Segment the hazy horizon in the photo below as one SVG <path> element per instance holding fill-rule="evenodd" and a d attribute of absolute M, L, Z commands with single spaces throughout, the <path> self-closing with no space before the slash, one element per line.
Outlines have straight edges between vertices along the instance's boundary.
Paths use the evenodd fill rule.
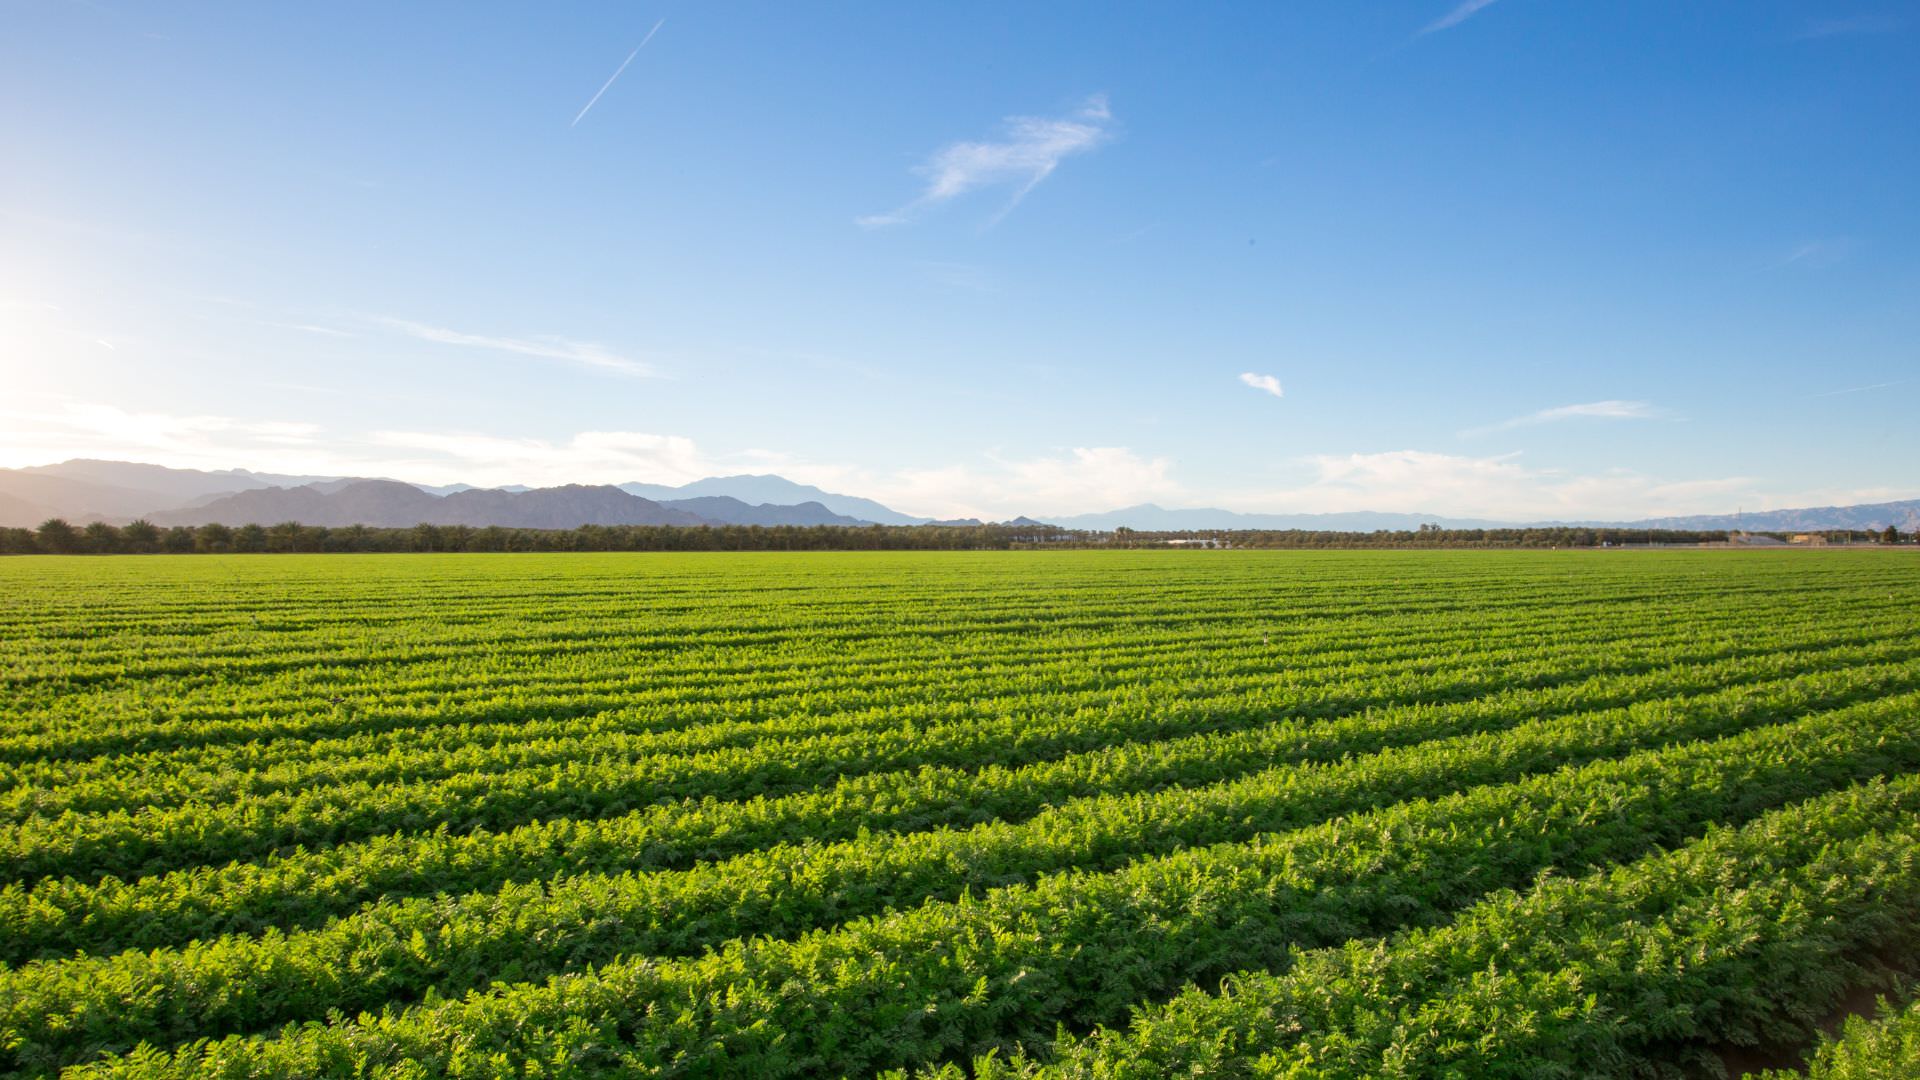
<path fill-rule="evenodd" d="M 17 3 L 0 54 L 0 135 L 14 152 L 0 176 L 0 468 L 84 458 L 483 486 L 652 482 L 763 472 L 937 518 L 1089 513 L 1143 503 L 1279 514 L 1406 510 L 1495 520 L 1615 520 L 1911 499 L 1920 306 L 1912 103 L 1920 89 L 1920 18 L 1901 6 L 1564 4 L 1443 0 L 1349 8 L 613 6 L 285 7 Z"/>

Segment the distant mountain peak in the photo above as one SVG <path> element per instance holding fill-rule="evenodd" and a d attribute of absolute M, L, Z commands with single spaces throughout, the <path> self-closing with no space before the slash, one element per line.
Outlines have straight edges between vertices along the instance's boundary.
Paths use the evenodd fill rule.
<path fill-rule="evenodd" d="M 818 501 L 807 501 L 794 504 L 751 504 L 731 496 L 710 496 L 659 500 L 661 505 L 681 510 L 718 524 L 776 526 L 805 525 L 831 525 L 856 526 L 870 523 L 848 516 L 836 514 Z"/>
<path fill-rule="evenodd" d="M 368 479 L 337 485 L 326 483 L 245 491 L 193 507 L 152 515 L 156 525 L 217 523 L 231 525 L 291 521 L 324 526 L 364 525 L 380 527 L 403 527 L 419 524 L 565 529 L 588 525 L 701 525 L 704 519 L 625 492 L 614 486 L 570 484 L 521 492 L 470 489 L 440 496 L 399 481 Z"/>
<path fill-rule="evenodd" d="M 0 525 L 30 528 L 53 516 L 79 523 L 95 520 L 123 522 L 142 516 L 163 524 L 235 519 L 265 524 L 294 520 L 307 524 L 493 523 L 564 529 L 587 523 L 797 525 L 923 524 L 930 520 L 899 513 L 871 499 L 833 493 L 765 472 L 712 477 L 677 486 L 634 483 L 615 485 L 569 484 L 535 490 L 514 484 L 484 490 L 463 484 L 428 485 L 383 478 L 279 475 L 242 469 L 200 470 L 94 458 L 74 458 L 59 463 L 0 470 Z M 1250 529 L 1333 531 L 1411 530 L 1430 523 L 1449 528 L 1512 528 L 1526 523 L 1453 518 L 1429 513 L 1367 512 L 1260 514 L 1213 508 L 1169 508 L 1145 502 L 1101 513 L 1017 518 L 1006 524 L 1110 531 L 1121 526 L 1147 531 Z M 1879 530 L 1892 523 L 1903 531 L 1920 531 L 1920 499 L 1879 503 L 1617 521 L 1534 522 L 1530 524 L 1706 531 L 1740 528 L 1755 531 Z M 972 525 L 979 521 L 966 517 L 941 524 Z"/>
<path fill-rule="evenodd" d="M 899 513 L 871 499 L 828 492 L 814 486 L 801 484 L 773 474 L 739 474 L 731 476 L 706 478 L 678 486 L 634 482 L 618 485 L 627 492 L 662 501 L 675 501 L 703 497 L 729 497 L 750 505 L 799 505 L 811 502 L 818 503 L 834 514 L 860 522 L 900 525 L 925 523 L 926 519 Z"/>

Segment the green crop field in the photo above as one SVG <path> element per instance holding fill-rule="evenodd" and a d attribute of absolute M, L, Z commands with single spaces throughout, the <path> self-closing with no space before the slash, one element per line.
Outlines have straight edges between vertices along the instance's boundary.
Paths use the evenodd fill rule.
<path fill-rule="evenodd" d="M 1920 557 L 1900 551 L 1550 551 L 73 557 L 0 560 L 0 875 L 0 1071 L 133 1076 L 439 1075 L 1547 1077 L 1713 1075 L 1724 1061 L 1786 1066 L 1815 1054 L 1820 1077 L 1912 1076 L 1920 1028 L 1905 1002 L 1920 945 Z M 1821 1045 L 1841 1001 L 1891 997 Z"/>

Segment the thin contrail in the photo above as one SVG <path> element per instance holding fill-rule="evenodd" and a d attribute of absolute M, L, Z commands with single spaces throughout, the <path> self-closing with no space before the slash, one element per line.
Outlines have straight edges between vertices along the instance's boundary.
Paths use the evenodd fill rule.
<path fill-rule="evenodd" d="M 665 19 L 663 16 L 596 93 L 586 104 L 571 122 L 570 127 L 576 126 L 620 76 L 632 61 L 664 24 Z"/>
<path fill-rule="evenodd" d="M 1834 396 L 1884 388 L 1906 385 L 1920 380 L 1910 379 L 1898 380 L 1819 393 L 1809 396 L 1814 397 L 1821 397 Z"/>

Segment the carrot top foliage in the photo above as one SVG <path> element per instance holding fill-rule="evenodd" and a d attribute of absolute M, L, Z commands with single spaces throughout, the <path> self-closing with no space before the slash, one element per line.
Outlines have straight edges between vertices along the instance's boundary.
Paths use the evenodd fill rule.
<path fill-rule="evenodd" d="M 1711 1070 L 1723 1048 L 1814 1044 L 1815 1020 L 1860 987 L 1902 987 L 1920 911 L 1920 558 L 1892 550 L 1451 552 L 1111 551 L 116 557 L 0 562 L 0 1070 L 88 1075 L 1629 1076 Z M 1851 1077 L 1912 1056 L 1912 1014 L 1894 1009 L 1817 1049 L 1816 1073 Z"/>

